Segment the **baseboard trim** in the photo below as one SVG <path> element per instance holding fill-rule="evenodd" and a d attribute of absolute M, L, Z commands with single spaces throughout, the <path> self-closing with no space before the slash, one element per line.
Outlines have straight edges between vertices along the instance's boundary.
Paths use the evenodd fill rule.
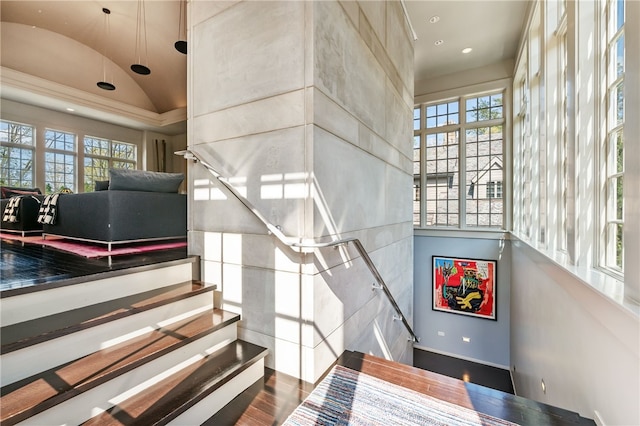
<path fill-rule="evenodd" d="M 414 348 L 443 355 L 468 361 L 489 366 L 502 369 L 507 370 L 511 373 L 509 366 L 499 364 L 464 356 L 424 346 L 414 344 Z M 512 382 L 513 382 L 513 377 L 511 378 Z"/>

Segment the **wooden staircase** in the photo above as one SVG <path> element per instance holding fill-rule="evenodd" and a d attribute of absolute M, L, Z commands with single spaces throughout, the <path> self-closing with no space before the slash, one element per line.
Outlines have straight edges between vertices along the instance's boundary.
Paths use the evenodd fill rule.
<path fill-rule="evenodd" d="M 45 285 L 3 295 L 0 304 L 2 317 L 0 366 L 1 372 L 0 425 L 108 424 L 121 425 L 202 424 L 235 397 L 264 376 L 264 358 L 268 350 L 237 339 L 237 322 L 240 316 L 213 307 L 213 288 L 192 280 L 192 258 L 135 271 L 135 269 L 68 285 L 59 282 L 52 286 Z"/>

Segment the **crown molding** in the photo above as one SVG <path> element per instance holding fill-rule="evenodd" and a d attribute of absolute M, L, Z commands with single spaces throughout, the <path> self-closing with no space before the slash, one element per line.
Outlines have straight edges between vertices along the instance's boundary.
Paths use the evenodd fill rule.
<path fill-rule="evenodd" d="M 4 67 L 0 67 L 0 97 L 6 99 L 63 112 L 68 113 L 68 108 L 73 108 L 76 115 L 111 123 L 140 130 L 147 130 L 171 134 L 184 133 L 186 127 L 184 123 L 187 118 L 186 108 L 181 108 L 160 114 L 155 112 L 110 99 Z"/>

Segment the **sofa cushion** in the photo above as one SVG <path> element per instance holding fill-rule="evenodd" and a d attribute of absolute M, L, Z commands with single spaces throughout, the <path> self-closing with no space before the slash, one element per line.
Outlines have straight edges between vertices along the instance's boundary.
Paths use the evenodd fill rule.
<path fill-rule="evenodd" d="M 102 180 L 98 181 L 95 181 L 95 186 L 94 190 L 97 191 L 101 191 L 110 189 L 109 188 L 109 181 L 107 180 Z"/>
<path fill-rule="evenodd" d="M 122 169 L 109 169 L 110 177 L 109 190 L 118 190 L 141 191 L 153 192 L 174 193 L 178 192 L 180 185 L 184 179 L 184 174 L 180 173 L 171 173 Z"/>
<path fill-rule="evenodd" d="M 14 196 L 25 195 L 41 195 L 41 192 L 39 188 L 27 188 L 4 186 L 0 186 L 0 198 L 5 199 L 10 198 Z"/>

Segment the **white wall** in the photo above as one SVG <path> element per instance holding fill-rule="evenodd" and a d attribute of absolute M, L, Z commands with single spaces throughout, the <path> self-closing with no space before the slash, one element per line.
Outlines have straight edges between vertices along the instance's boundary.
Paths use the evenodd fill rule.
<path fill-rule="evenodd" d="M 514 59 L 508 59 L 503 61 L 482 67 L 437 77 L 432 79 L 415 81 L 415 91 L 416 97 L 430 94 L 432 95 L 441 92 L 449 91 L 453 89 L 460 89 L 463 91 L 464 87 L 512 77 L 514 69 Z M 416 102 L 422 102 L 418 98 Z"/>
<path fill-rule="evenodd" d="M 490 237 L 437 237 L 437 231 L 431 232 L 428 236 L 420 234 L 425 231 L 417 231 L 414 240 L 414 302 L 415 308 L 414 323 L 416 332 L 421 340 L 417 347 L 440 353 L 506 369 L 510 367 L 510 331 L 511 311 L 510 304 L 511 282 L 511 253 L 509 241 L 498 233 L 489 233 Z M 496 284 L 495 289 L 497 300 L 496 321 L 432 310 L 433 265 L 432 256 L 443 256 L 474 259 L 497 260 Z M 469 343 L 463 341 L 462 336 L 471 338 Z M 438 332 L 443 332 L 445 336 L 440 336 Z"/>
<path fill-rule="evenodd" d="M 516 240 L 512 242 L 511 335 L 511 359 L 516 389 L 519 395 L 574 411 L 605 425 L 640 425 L 640 329 L 638 314 L 609 299 L 586 283 L 581 281 L 524 243 Z M 546 394 L 542 390 L 542 380 L 546 384 Z"/>

